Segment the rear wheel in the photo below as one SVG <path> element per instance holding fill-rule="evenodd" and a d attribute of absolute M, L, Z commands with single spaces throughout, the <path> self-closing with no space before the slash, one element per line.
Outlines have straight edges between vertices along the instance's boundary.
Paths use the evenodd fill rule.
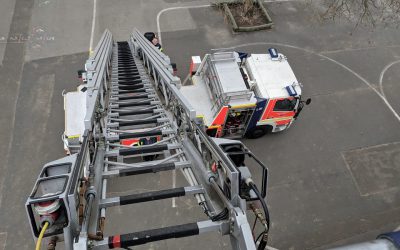
<path fill-rule="evenodd" d="M 246 137 L 250 139 L 255 139 L 259 138 L 272 131 L 272 127 L 270 126 L 258 126 L 250 130 L 246 135 Z"/>

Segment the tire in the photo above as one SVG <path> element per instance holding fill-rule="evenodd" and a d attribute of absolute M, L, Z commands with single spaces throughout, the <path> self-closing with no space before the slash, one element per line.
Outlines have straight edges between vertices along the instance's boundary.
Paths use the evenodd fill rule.
<path fill-rule="evenodd" d="M 257 126 L 246 134 L 246 137 L 250 139 L 255 139 L 259 138 L 272 131 L 272 127 L 268 126 Z"/>

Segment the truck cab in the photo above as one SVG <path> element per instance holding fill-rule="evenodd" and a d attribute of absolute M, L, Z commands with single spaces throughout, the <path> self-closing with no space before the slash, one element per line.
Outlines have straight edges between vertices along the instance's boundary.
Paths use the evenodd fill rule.
<path fill-rule="evenodd" d="M 189 100 L 198 113 L 198 119 L 204 125 L 208 135 L 216 137 L 238 138 L 242 137 L 257 138 L 269 132 L 279 132 L 288 129 L 297 117 L 305 102 L 301 101 L 301 85 L 297 80 L 285 56 L 279 53 L 274 49 L 269 49 L 267 54 L 252 54 L 233 52 L 224 52 L 208 54 L 201 60 L 197 57 L 193 57 L 191 65 L 192 85 L 181 86 L 180 92 Z"/>

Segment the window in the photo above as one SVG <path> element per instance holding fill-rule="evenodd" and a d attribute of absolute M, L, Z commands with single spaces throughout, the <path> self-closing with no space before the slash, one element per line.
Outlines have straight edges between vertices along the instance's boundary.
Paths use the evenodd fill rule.
<path fill-rule="evenodd" d="M 278 100 L 275 105 L 274 110 L 275 111 L 293 111 L 296 105 L 297 101 L 297 99 L 291 99 L 293 100 L 288 99 L 284 99 L 282 100 Z"/>

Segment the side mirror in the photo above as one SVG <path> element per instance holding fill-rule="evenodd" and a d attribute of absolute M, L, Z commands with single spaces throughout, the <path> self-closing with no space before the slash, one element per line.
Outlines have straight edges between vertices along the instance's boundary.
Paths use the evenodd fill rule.
<path fill-rule="evenodd" d="M 305 103 L 307 105 L 309 105 L 311 102 L 311 98 L 308 98 Z"/>

